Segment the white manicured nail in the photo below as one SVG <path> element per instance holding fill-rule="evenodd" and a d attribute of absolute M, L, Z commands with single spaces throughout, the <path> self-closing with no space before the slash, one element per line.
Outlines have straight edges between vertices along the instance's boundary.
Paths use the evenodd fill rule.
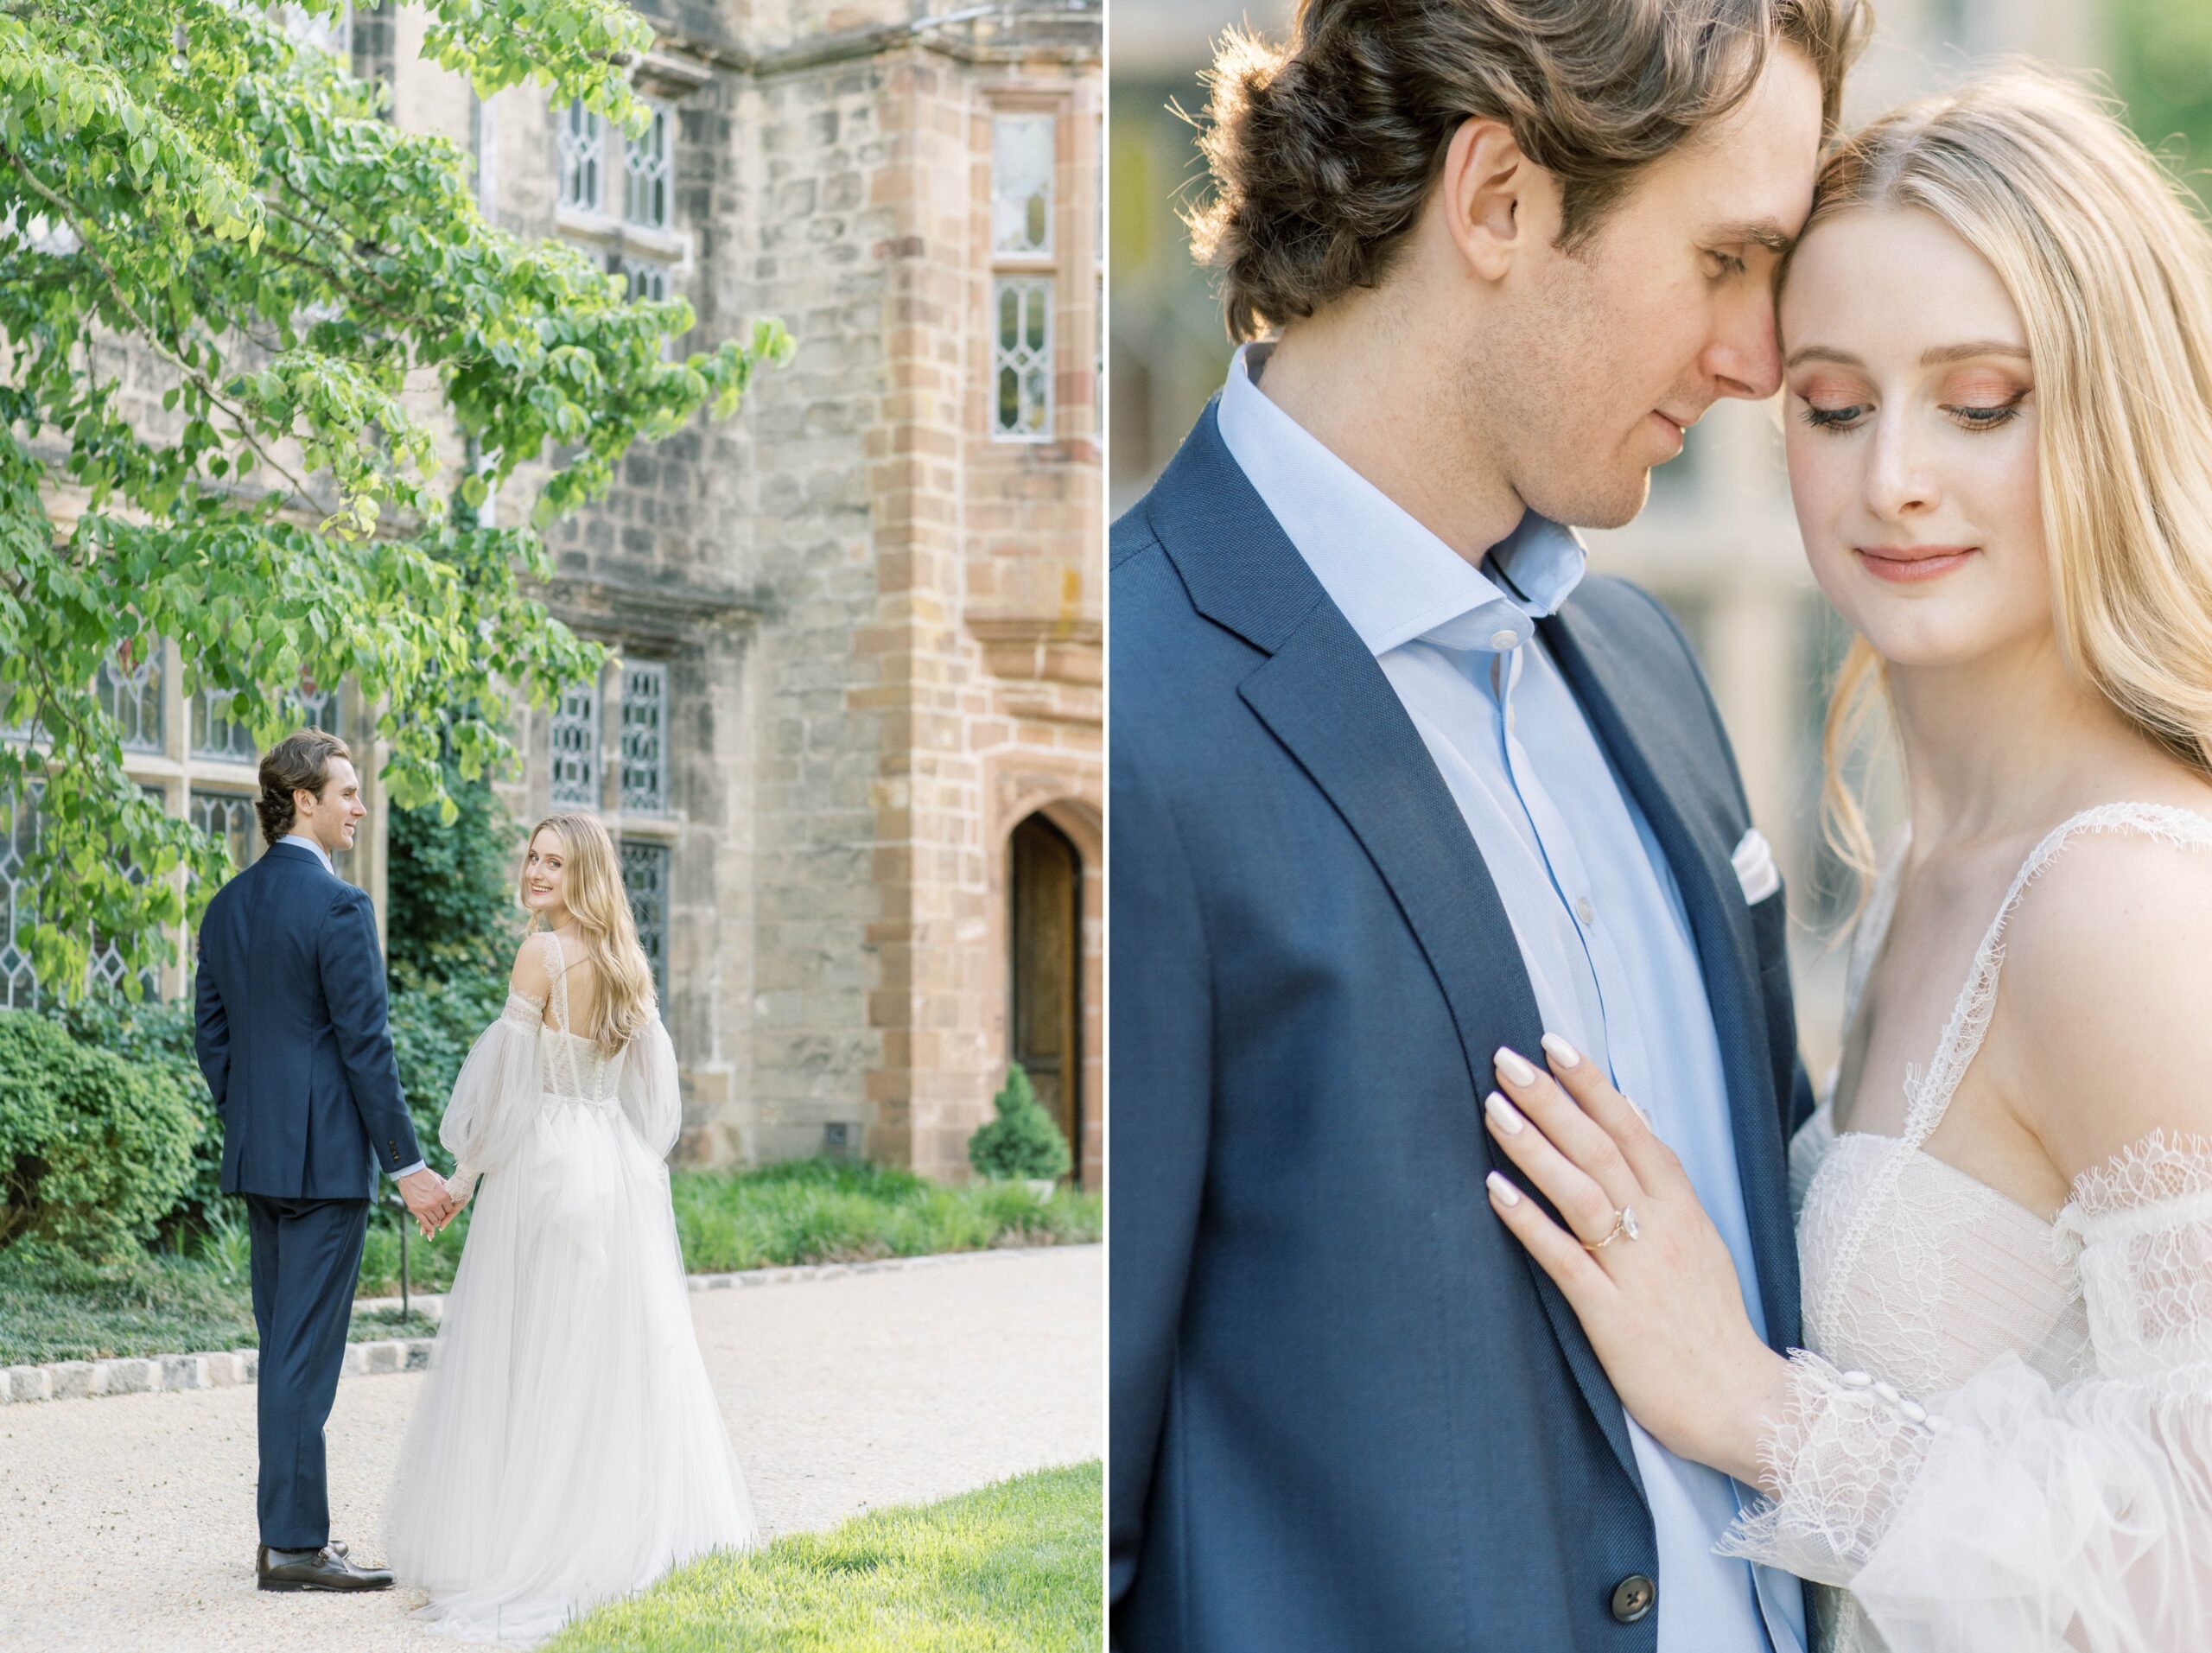
<path fill-rule="evenodd" d="M 1563 1069 L 1571 1069 L 1579 1065 L 1582 1059 L 1574 1048 L 1563 1039 L 1554 1034 L 1548 1033 L 1542 1036 L 1541 1045 L 1558 1066 Z"/>
<path fill-rule="evenodd" d="M 1536 1077 L 1535 1071 L 1526 1060 L 1509 1048 L 1502 1047 L 1495 1053 L 1494 1060 L 1498 1071 L 1510 1082 L 1522 1086 L 1533 1084 Z"/>
<path fill-rule="evenodd" d="M 1492 1195 L 1499 1204 L 1510 1207 L 1521 1203 L 1521 1195 L 1501 1173 L 1493 1171 L 1486 1177 L 1486 1184 Z"/>
<path fill-rule="evenodd" d="M 1501 1093 L 1494 1091 L 1486 1097 L 1486 1107 L 1490 1116 L 1499 1129 L 1509 1135 L 1519 1134 L 1524 1128 L 1525 1119 Z"/>

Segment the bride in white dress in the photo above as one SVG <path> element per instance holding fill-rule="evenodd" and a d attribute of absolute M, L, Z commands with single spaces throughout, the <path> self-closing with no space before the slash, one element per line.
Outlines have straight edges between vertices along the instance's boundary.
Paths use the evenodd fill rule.
<path fill-rule="evenodd" d="M 423 1614 L 444 1632 L 473 1639 L 535 1641 L 594 1605 L 644 1587 L 677 1564 L 710 1549 L 745 1548 L 755 1540 L 752 1508 L 696 1344 L 664 1160 L 677 1138 L 680 1112 L 676 1063 L 604 825 L 589 814 L 552 816 L 532 831 L 519 886 L 532 924 L 518 953 L 505 1008 L 467 1056 L 442 1124 L 441 1139 L 458 1161 L 449 1186 L 461 1203 L 482 1186 L 403 1454 L 386 1535 L 394 1573 L 430 1593 Z"/>
<path fill-rule="evenodd" d="M 1820 1645 L 1848 1650 L 2127 1653 L 2212 1647 L 2212 242 L 2148 156 L 2101 107 L 2044 77 L 2018 72 L 1897 112 L 1857 137 L 1826 166 L 1779 301 L 1792 492 L 1815 578 L 1859 633 L 1830 732 L 1885 691 L 1907 780 L 1910 824 L 1883 862 L 1853 940 L 1847 1034 L 1836 1080 L 1791 1148 L 1808 1352 L 1777 1356 L 1751 1330 L 1728 1257 L 1671 1154 L 1601 1076 L 1554 1039 L 1548 1065 L 1492 1111 L 1494 1139 L 1568 1226 L 1493 1173 L 1491 1205 L 1569 1296 L 1629 1410 L 1662 1442 L 1764 1492 L 1721 1548 L 1814 1580 Z M 1849 794 L 1831 785 L 1843 838 L 1867 849 Z"/>

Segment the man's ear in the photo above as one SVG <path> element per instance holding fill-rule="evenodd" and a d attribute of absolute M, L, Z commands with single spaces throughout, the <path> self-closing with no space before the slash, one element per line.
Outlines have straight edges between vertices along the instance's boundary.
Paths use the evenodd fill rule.
<path fill-rule="evenodd" d="M 1503 280 L 1515 259 L 1531 241 L 1542 214 L 1538 197 L 1550 175 L 1527 157 L 1504 122 L 1489 117 L 1471 117 L 1463 121 L 1450 140 L 1438 185 L 1438 205 L 1445 215 L 1446 232 L 1472 275 L 1489 281 Z"/>

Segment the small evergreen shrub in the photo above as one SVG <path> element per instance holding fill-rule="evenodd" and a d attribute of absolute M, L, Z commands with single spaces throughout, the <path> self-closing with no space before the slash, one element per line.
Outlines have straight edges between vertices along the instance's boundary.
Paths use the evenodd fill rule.
<path fill-rule="evenodd" d="M 998 1116 L 979 1128 L 969 1138 L 969 1154 L 973 1167 L 983 1176 L 1003 1179 L 1055 1179 L 1067 1173 L 1072 1161 L 1069 1145 L 1054 1122 L 1036 1101 L 1033 1087 L 1022 1065 L 1011 1063 L 1006 1086 L 994 1097 Z"/>
<path fill-rule="evenodd" d="M 8 1151 L 0 1169 L 0 1238 L 35 1240 L 99 1263 L 137 1252 L 193 1180 L 193 1148 L 201 1128 L 192 1102 L 170 1073 L 76 1041 L 59 1024 L 35 1014 L 0 1010 L 0 1138 Z"/>

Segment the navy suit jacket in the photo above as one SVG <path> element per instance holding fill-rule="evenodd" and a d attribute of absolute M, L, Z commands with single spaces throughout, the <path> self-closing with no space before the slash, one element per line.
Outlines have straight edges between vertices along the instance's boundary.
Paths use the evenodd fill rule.
<path fill-rule="evenodd" d="M 273 1197 L 357 1199 L 373 1197 L 378 1168 L 392 1173 L 422 1157 L 403 1094 L 388 1027 L 385 978 L 370 899 L 329 871 L 303 846 L 278 843 L 216 893 L 200 925 L 196 1052 L 224 1128 L 221 1191 Z"/>
<path fill-rule="evenodd" d="M 1211 407 L 1158 484 L 1115 528 L 1111 582 L 1111 1586 L 1113 1641 L 1129 1653 L 1652 1650 L 1658 1616 L 1618 1623 L 1609 1603 L 1622 1580 L 1657 1574 L 1656 1542 L 1620 1404 L 1564 1298 L 1493 1216 L 1481 1187 L 1497 1154 L 1480 1119 L 1496 1048 L 1535 1049 L 1544 1029 L 1505 912 L 1468 828 L 1380 666 L 1311 573 L 1222 444 Z M 1730 861 L 1750 812 L 1719 717 L 1685 639 L 1659 603 L 1622 581 L 1591 576 L 1541 633 L 1626 786 L 1651 823 L 1683 893 L 1716 1020 L 1763 1302 L 1777 1349 L 1798 1338 L 1798 1280 L 1786 1184 L 1786 1134 L 1811 1106 L 1795 1047 L 1781 898 L 1748 906 Z"/>

